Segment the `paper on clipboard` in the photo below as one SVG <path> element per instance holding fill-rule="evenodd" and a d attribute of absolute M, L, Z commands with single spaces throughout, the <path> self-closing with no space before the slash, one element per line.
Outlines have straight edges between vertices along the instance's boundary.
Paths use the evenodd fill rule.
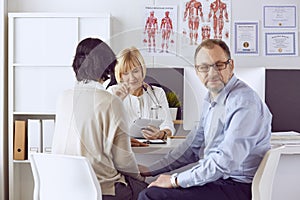
<path fill-rule="evenodd" d="M 148 126 L 152 126 L 159 127 L 163 121 L 164 120 L 154 119 L 153 119 L 140 118 L 136 119 L 130 127 L 129 130 L 129 135 L 136 138 L 142 138 L 143 136 L 141 132 L 142 127 L 143 128 L 146 128 Z"/>

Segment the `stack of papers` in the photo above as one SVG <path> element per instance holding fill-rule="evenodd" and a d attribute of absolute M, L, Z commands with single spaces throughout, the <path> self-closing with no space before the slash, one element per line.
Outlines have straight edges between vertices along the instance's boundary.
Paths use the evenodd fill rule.
<path fill-rule="evenodd" d="M 289 140 L 293 139 L 300 140 L 300 133 L 293 131 L 289 131 L 287 132 L 272 132 L 271 139 L 274 140 L 279 140 L 284 139 L 284 140 L 288 139 Z"/>
<path fill-rule="evenodd" d="M 274 144 L 300 144 L 300 133 L 298 132 L 292 131 L 288 131 L 286 132 L 273 132 L 271 136 L 271 143 Z"/>
<path fill-rule="evenodd" d="M 165 144 L 168 143 L 164 140 L 160 139 L 149 140 L 145 139 L 137 139 L 138 141 L 143 143 L 150 144 Z"/>

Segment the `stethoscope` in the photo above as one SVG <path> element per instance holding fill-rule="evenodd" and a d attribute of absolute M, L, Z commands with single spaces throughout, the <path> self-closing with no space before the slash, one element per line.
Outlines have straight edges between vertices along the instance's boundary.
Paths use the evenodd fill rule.
<path fill-rule="evenodd" d="M 158 111 L 157 110 L 163 107 L 161 106 L 157 97 L 154 91 L 154 89 L 152 85 L 148 84 L 144 83 L 146 84 L 142 84 L 142 87 L 143 89 L 147 94 L 149 96 L 151 100 L 155 105 L 155 106 L 150 108 L 152 112 L 153 111 Z M 148 89 L 147 88 L 148 85 L 151 91 L 152 95 L 150 94 Z M 158 113 L 156 112 L 156 114 L 155 118 L 158 119 Z"/>

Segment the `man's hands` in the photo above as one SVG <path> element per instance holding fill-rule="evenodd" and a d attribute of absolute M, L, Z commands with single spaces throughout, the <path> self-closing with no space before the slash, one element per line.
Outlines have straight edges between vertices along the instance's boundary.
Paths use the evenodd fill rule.
<path fill-rule="evenodd" d="M 161 175 L 154 181 L 148 185 L 148 188 L 154 186 L 165 188 L 172 188 L 171 179 L 171 175 L 167 175 L 163 174 Z M 150 171 L 148 167 L 143 165 L 138 165 L 139 170 L 141 175 L 144 176 L 151 176 L 151 175 Z"/>
<path fill-rule="evenodd" d="M 154 186 L 165 188 L 172 188 L 171 181 L 170 182 L 171 175 L 167 175 L 163 174 L 161 175 L 153 182 L 148 185 L 148 188 Z"/>

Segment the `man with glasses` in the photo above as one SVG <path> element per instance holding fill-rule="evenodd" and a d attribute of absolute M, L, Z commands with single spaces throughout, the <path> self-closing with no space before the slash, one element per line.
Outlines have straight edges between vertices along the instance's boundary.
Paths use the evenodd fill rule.
<path fill-rule="evenodd" d="M 223 41 L 216 39 L 207 39 L 198 46 L 195 52 L 195 71 L 198 77 L 208 90 L 203 105 L 201 118 L 198 126 L 188 134 L 187 138 L 183 143 L 160 160 L 147 167 L 141 165 L 140 170 L 143 176 L 153 176 L 174 170 L 195 162 L 194 166 L 180 173 L 175 173 L 171 175 L 162 174 L 144 190 L 139 195 L 139 200 L 152 199 L 182 199 L 187 200 L 194 199 L 209 200 L 207 199 L 230 200 L 251 200 L 251 183 L 257 169 L 264 155 L 270 148 L 271 124 L 272 116 L 266 105 L 254 91 L 247 85 L 233 74 L 234 62 L 231 58 L 230 51 L 227 45 Z"/>

